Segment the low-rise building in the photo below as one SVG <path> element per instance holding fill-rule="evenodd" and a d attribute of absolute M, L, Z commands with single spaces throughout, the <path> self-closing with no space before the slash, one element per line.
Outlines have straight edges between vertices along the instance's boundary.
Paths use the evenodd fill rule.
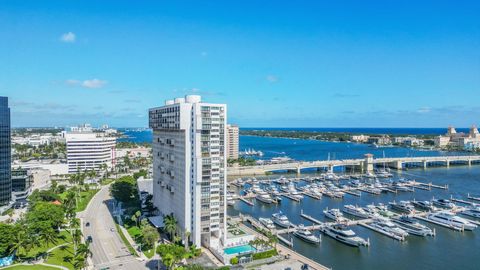
<path fill-rule="evenodd" d="M 480 142 L 480 134 L 476 126 L 472 126 L 468 134 L 462 133 L 458 133 L 454 127 L 449 127 L 447 132 L 445 135 L 436 137 L 434 141 L 435 142 L 435 146 L 439 147 L 443 147 L 450 146 L 464 149 L 473 147 Z"/>
<path fill-rule="evenodd" d="M 368 137 L 370 138 L 366 141 L 371 144 L 384 145 L 388 145 L 392 143 L 390 137 L 386 136 L 382 136 L 378 137 Z"/>
<path fill-rule="evenodd" d="M 352 135 L 350 138 L 350 140 L 356 142 L 360 142 L 364 143 L 367 142 L 370 137 L 371 136 L 360 134 L 362 135 Z"/>
<path fill-rule="evenodd" d="M 15 169 L 12 169 L 11 173 L 12 181 L 12 198 L 16 204 L 22 205 L 26 203 L 26 200 L 29 194 L 31 193 L 32 189 L 33 180 L 33 176 L 30 170 L 23 168 L 19 168 Z"/>

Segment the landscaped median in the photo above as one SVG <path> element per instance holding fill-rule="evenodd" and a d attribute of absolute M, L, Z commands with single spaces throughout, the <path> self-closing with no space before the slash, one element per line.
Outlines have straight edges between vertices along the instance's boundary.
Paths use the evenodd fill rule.
<path fill-rule="evenodd" d="M 116 223 L 115 222 L 116 229 L 125 245 L 127 246 L 127 248 L 131 254 L 138 257 L 138 255 L 137 253 L 126 237 L 121 229 L 121 227 Z"/>

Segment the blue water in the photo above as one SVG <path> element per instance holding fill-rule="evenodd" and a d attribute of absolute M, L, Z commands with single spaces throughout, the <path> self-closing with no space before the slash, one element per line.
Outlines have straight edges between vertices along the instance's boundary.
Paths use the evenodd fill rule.
<path fill-rule="evenodd" d="M 284 130 L 291 131 L 295 130 L 300 131 L 335 132 L 348 132 L 353 133 L 376 134 L 398 134 L 421 135 L 437 135 L 444 134 L 448 131 L 446 128 L 240 128 L 243 130 Z M 129 137 L 119 139 L 119 141 L 130 141 L 140 143 L 147 142 L 151 142 L 152 138 L 152 130 L 146 130 L 136 131 L 135 129 L 119 128 L 118 130 L 123 132 Z M 458 128 L 456 132 L 469 132 L 468 128 Z M 248 147 L 248 144 L 243 143 L 240 140 L 241 147 Z"/>

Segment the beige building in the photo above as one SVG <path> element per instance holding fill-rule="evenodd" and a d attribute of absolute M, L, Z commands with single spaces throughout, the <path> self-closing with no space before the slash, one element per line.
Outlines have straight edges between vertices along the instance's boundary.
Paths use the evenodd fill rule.
<path fill-rule="evenodd" d="M 236 125 L 227 125 L 227 141 L 226 139 L 227 145 L 227 159 L 238 159 L 239 155 L 239 127 Z"/>
<path fill-rule="evenodd" d="M 472 126 L 468 134 L 462 133 L 458 133 L 454 127 L 449 127 L 447 132 L 445 135 L 436 137 L 434 141 L 435 142 L 435 146 L 440 147 L 452 146 L 457 147 L 465 148 L 469 145 L 475 145 L 480 144 L 480 135 L 478 130 L 476 126 Z"/>
<path fill-rule="evenodd" d="M 369 138 L 369 136 L 367 135 L 363 135 L 364 134 L 360 135 L 352 135 L 351 137 L 351 141 L 358 142 L 367 142 Z"/>

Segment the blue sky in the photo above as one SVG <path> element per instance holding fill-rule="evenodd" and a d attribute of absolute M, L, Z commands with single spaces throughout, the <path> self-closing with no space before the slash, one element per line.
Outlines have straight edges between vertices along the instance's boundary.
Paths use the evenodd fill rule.
<path fill-rule="evenodd" d="M 162 105 L 165 99 L 193 93 L 202 95 L 205 101 L 227 103 L 229 107 L 229 121 L 244 127 L 418 127 L 469 126 L 480 122 L 480 1 L 214 1 L 12 1 L 2 0 L 0 6 L 0 95 L 10 96 L 13 126 L 63 126 L 86 122 L 96 125 L 107 123 L 113 126 L 147 126 L 147 108 Z"/>

